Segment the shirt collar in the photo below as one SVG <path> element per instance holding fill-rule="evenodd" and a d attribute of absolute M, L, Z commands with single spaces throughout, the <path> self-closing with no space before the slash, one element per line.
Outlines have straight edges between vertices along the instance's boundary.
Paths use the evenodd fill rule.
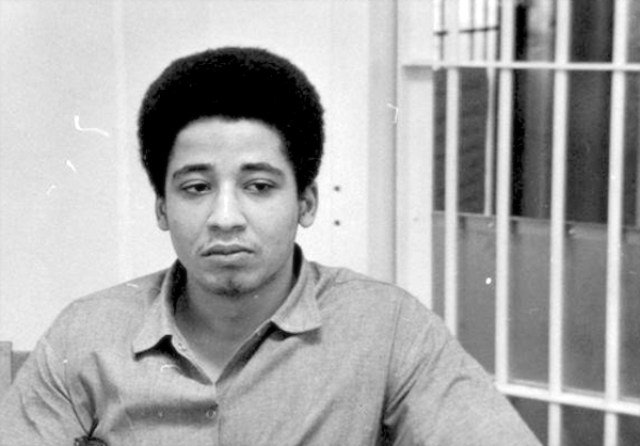
<path fill-rule="evenodd" d="M 280 330 L 293 334 L 301 333 L 317 329 L 321 326 L 321 318 L 317 300 L 316 281 L 314 278 L 313 270 L 308 262 L 305 258 L 300 247 L 297 244 L 294 249 L 294 269 L 298 272 L 296 282 L 289 295 L 280 307 L 270 319 Z"/>
<path fill-rule="evenodd" d="M 158 295 L 153 297 L 150 305 L 144 318 L 142 327 L 135 338 L 132 345 L 134 353 L 141 353 L 156 346 L 165 338 L 174 336 L 177 332 L 174 316 L 175 302 L 176 297 L 180 295 L 180 288 L 184 286 L 184 281 L 185 277 L 184 268 L 177 260 L 165 273 Z"/>
<path fill-rule="evenodd" d="M 318 307 L 313 270 L 304 256 L 300 247 L 296 245 L 294 251 L 294 269 L 299 272 L 294 286 L 286 299 L 270 320 L 275 325 L 282 331 L 292 334 L 298 334 L 317 329 L 321 326 L 320 312 Z M 134 353 L 138 354 L 153 348 L 166 338 L 176 336 L 178 332 L 174 318 L 175 302 L 182 292 L 186 276 L 184 268 L 177 260 L 165 273 L 159 293 L 153 300 L 144 319 L 142 327 L 135 338 L 132 345 Z"/>

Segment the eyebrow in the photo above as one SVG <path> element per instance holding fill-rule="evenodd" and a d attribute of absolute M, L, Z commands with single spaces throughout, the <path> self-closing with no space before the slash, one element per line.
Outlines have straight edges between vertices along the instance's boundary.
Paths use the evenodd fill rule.
<path fill-rule="evenodd" d="M 254 163 L 246 163 L 241 166 L 241 172 L 265 172 L 281 178 L 285 178 L 285 174 L 283 170 L 266 162 L 258 162 Z M 173 180 L 192 173 L 197 173 L 210 172 L 214 170 L 214 165 L 207 163 L 200 163 L 198 164 L 188 164 L 175 171 L 172 175 Z"/>
<path fill-rule="evenodd" d="M 186 165 L 175 171 L 172 175 L 172 177 L 174 180 L 180 177 L 193 173 L 208 172 L 213 170 L 213 165 L 204 163 L 200 164 L 192 164 Z"/>
<path fill-rule="evenodd" d="M 243 165 L 241 170 L 244 172 L 265 172 L 282 178 L 285 177 L 285 173 L 279 168 L 268 163 L 264 162 L 259 162 L 255 163 L 248 163 Z"/>

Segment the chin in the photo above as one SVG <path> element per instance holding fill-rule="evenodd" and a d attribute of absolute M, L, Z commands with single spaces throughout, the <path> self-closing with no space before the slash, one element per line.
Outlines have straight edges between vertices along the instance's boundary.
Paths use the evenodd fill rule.
<path fill-rule="evenodd" d="M 232 269 L 219 269 L 215 271 L 201 271 L 199 279 L 200 287 L 212 294 L 235 299 L 240 299 L 246 296 L 254 297 L 268 290 L 270 286 L 277 278 L 277 274 L 273 272 L 260 269 L 243 270 L 230 268 Z"/>
<path fill-rule="evenodd" d="M 238 299 L 247 293 L 247 291 L 243 289 L 242 285 L 232 282 L 220 285 L 219 285 L 212 289 L 212 292 L 217 295 L 232 299 Z"/>
<path fill-rule="evenodd" d="M 219 274 L 215 279 L 209 282 L 207 289 L 213 294 L 234 299 L 238 299 L 246 295 L 253 294 L 258 287 L 254 284 L 252 280 L 234 275 L 221 279 Z"/>

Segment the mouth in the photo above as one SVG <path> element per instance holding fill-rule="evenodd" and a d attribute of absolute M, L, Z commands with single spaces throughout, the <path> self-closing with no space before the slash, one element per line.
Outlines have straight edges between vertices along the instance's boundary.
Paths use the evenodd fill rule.
<path fill-rule="evenodd" d="M 215 244 L 208 247 L 202 251 L 202 256 L 207 257 L 231 257 L 238 256 L 244 254 L 251 254 L 253 251 L 249 248 L 243 245 L 237 244 L 226 244 L 218 243 L 220 244 Z"/>

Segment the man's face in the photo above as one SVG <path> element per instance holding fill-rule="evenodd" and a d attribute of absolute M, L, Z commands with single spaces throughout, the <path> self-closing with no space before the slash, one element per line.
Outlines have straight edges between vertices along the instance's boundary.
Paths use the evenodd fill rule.
<path fill-rule="evenodd" d="M 278 133 L 259 120 L 208 118 L 191 123 L 178 134 L 170 157 L 165 184 L 165 198 L 158 198 L 156 209 L 160 228 L 169 231 L 178 257 L 186 269 L 189 290 L 227 296 L 259 295 L 272 292 L 278 293 L 287 292 L 291 283 L 293 267 L 293 249 L 298 224 L 308 228 L 313 222 L 317 205 L 317 190 L 314 184 L 298 196 L 294 172 L 283 151 L 283 142 Z"/>

